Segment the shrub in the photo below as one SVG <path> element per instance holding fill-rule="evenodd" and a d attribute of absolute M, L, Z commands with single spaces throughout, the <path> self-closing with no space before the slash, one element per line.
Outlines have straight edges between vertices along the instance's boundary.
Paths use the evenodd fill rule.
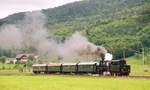
<path fill-rule="evenodd" d="M 20 66 L 18 70 L 20 71 L 18 72 L 23 72 L 23 68 L 21 67 Z"/>
<path fill-rule="evenodd" d="M 2 70 L 5 70 L 6 69 L 5 66 L 2 66 Z"/>

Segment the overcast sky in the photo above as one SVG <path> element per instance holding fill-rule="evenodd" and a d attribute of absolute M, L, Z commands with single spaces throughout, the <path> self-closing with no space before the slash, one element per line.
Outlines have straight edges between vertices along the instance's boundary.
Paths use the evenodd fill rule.
<path fill-rule="evenodd" d="M 51 8 L 63 5 L 69 3 L 77 1 L 82 1 L 80 0 L 1 0 L 0 3 L 0 18 L 3 18 L 9 15 L 14 13 L 27 11 L 38 10 L 42 9 Z"/>

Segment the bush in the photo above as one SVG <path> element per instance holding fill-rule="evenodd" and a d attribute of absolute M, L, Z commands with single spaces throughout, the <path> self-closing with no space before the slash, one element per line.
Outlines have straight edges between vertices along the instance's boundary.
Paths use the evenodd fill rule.
<path fill-rule="evenodd" d="M 10 61 L 10 64 L 14 64 L 14 62 L 12 61 Z"/>
<path fill-rule="evenodd" d="M 140 58 L 142 58 L 139 54 L 135 53 L 134 57 L 138 60 Z"/>
<path fill-rule="evenodd" d="M 5 66 L 2 66 L 2 70 L 5 70 L 6 69 Z"/>
<path fill-rule="evenodd" d="M 11 67 L 7 68 L 10 70 L 11 70 Z"/>
<path fill-rule="evenodd" d="M 0 56 L 0 62 L 5 63 L 6 56 L 2 56 L 1 58 Z"/>
<path fill-rule="evenodd" d="M 34 61 L 34 56 L 28 56 L 28 60 L 30 61 Z"/>
<path fill-rule="evenodd" d="M 18 65 L 17 63 L 13 68 L 13 69 L 17 69 Z"/>
<path fill-rule="evenodd" d="M 21 67 L 20 66 L 18 70 L 20 71 L 18 72 L 23 72 L 23 68 Z"/>

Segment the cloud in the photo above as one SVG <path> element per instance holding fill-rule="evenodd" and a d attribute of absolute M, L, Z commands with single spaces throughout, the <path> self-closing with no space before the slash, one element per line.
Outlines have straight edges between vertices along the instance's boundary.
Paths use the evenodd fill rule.
<path fill-rule="evenodd" d="M 48 8 L 52 8 L 60 6 L 65 4 L 70 3 L 77 1 L 82 1 L 80 0 L 4 0 L 0 2 L 0 11 L 1 15 L 0 13 L 0 18 L 3 18 L 11 14 L 19 12 L 30 11 L 44 9 Z"/>

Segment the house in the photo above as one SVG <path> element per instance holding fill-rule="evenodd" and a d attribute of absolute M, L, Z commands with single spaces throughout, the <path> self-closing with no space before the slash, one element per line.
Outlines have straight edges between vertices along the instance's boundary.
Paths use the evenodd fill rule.
<path fill-rule="evenodd" d="M 17 62 L 16 58 L 6 58 L 5 63 L 8 64 L 15 64 Z"/>
<path fill-rule="evenodd" d="M 33 55 L 31 54 L 19 54 L 16 56 L 16 60 L 20 62 L 27 62 L 28 60 L 28 56 Z"/>
<path fill-rule="evenodd" d="M 38 56 L 36 56 L 33 54 L 19 54 L 16 56 L 16 60 L 20 62 L 27 62 L 28 60 L 29 55 L 30 56 L 34 56 L 35 60 L 39 59 L 38 58 Z"/>

